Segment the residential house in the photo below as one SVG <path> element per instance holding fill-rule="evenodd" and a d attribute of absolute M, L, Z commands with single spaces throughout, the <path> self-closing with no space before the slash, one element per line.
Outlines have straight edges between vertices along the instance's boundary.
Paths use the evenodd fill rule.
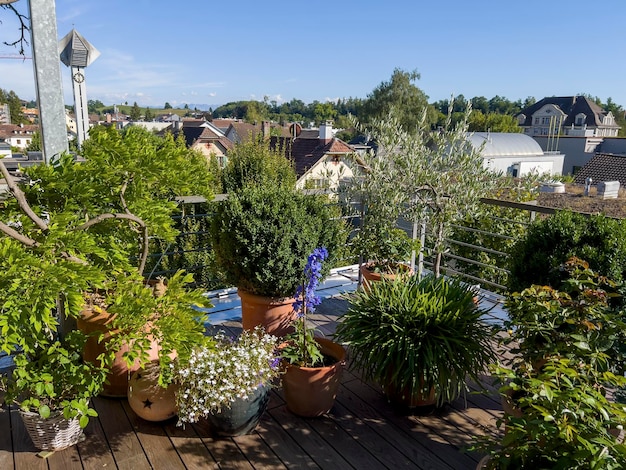
<path fill-rule="evenodd" d="M 571 96 L 569 97 L 547 97 L 524 109 L 516 116 L 519 126 L 524 129 L 524 133 L 531 136 L 554 135 L 606 137 L 617 136 L 620 128 L 616 123 L 613 114 L 604 110 L 594 102 L 583 96 Z"/>
<path fill-rule="evenodd" d="M 227 151 L 233 148 L 233 144 L 225 135 L 222 131 L 211 123 L 202 119 L 186 119 L 181 122 L 182 125 L 175 125 L 173 131 L 176 136 L 182 133 L 189 148 L 198 150 L 209 159 L 216 158 L 219 165 L 223 168 L 227 160 Z"/>
<path fill-rule="evenodd" d="M 468 140 L 475 148 L 480 150 L 484 160 L 484 167 L 492 171 L 505 173 L 516 177 L 520 177 L 530 173 L 542 174 L 546 173 L 558 175 L 562 173 L 563 167 L 564 155 L 557 152 L 548 153 L 544 152 L 536 141 L 527 135 L 519 133 L 503 133 L 476 132 L 468 134 Z"/>
<path fill-rule="evenodd" d="M 291 129 L 297 134 L 295 138 L 274 136 L 270 140 L 273 147 L 285 153 L 285 156 L 293 162 L 297 176 L 297 188 L 325 188 L 336 189 L 342 180 L 353 177 L 356 153 L 353 147 L 339 139 L 333 137 L 332 123 L 327 122 L 315 130 L 302 130 L 297 125 Z"/>
<path fill-rule="evenodd" d="M 29 146 L 32 140 L 34 133 L 39 130 L 39 125 L 26 125 L 22 124 L 18 125 L 8 124 L 2 124 L 0 127 L 0 141 L 3 141 L 14 147 L 24 150 Z"/>
<path fill-rule="evenodd" d="M 39 121 L 39 109 L 35 108 L 31 108 L 23 107 L 21 109 L 22 114 L 32 123 L 38 123 Z"/>
<path fill-rule="evenodd" d="M 599 182 L 614 181 L 619 181 L 621 187 L 626 187 L 626 155 L 618 155 L 607 153 L 597 153 L 584 165 L 576 175 L 575 182 L 579 184 L 585 184 L 586 178 L 592 178 L 593 185 Z"/>
<path fill-rule="evenodd" d="M 569 136 L 532 136 L 545 152 L 558 151 L 566 155 L 563 166 L 563 174 L 570 174 L 575 175 L 597 153 L 626 154 L 626 138 L 621 137 Z"/>
<path fill-rule="evenodd" d="M 237 120 L 231 122 L 225 134 L 227 138 L 236 144 L 244 142 L 250 139 L 256 139 L 261 135 L 265 140 L 272 136 L 284 138 L 294 136 L 290 128 L 297 125 L 292 123 L 292 126 L 288 127 L 266 121 L 259 124 L 255 123 L 253 124 Z M 317 137 L 317 131 L 315 131 L 315 137 Z"/>

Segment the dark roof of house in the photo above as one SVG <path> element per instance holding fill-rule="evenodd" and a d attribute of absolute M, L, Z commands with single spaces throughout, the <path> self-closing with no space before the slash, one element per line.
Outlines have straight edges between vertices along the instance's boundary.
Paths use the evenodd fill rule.
<path fill-rule="evenodd" d="M 547 97 L 522 110 L 518 115 L 525 114 L 525 120 L 522 126 L 532 126 L 532 115 L 544 106 L 551 103 L 561 109 L 567 116 L 561 126 L 570 126 L 575 123 L 576 116 L 583 112 L 586 116 L 585 125 L 593 127 L 603 126 L 606 127 L 620 127 L 617 125 L 603 125 L 601 121 L 601 116 L 605 116 L 608 113 L 595 103 L 584 96 L 571 96 L 567 97 Z"/>
<path fill-rule="evenodd" d="M 39 125 L 26 125 L 4 124 L 0 124 L 0 139 L 5 139 L 10 137 L 23 135 L 28 136 L 32 136 L 33 133 L 39 130 Z"/>
<path fill-rule="evenodd" d="M 622 156 L 613 154 L 601 153 L 597 153 L 588 161 L 576 175 L 575 179 L 575 183 L 584 184 L 587 177 L 592 178 L 594 184 L 598 182 L 611 181 L 619 181 L 622 187 L 626 185 L 626 156 Z"/>
<path fill-rule="evenodd" d="M 302 177 L 305 173 L 322 159 L 325 155 L 348 154 L 355 152 L 354 148 L 337 138 L 333 138 L 325 141 L 318 138 L 314 139 L 310 138 L 300 138 L 292 139 L 288 137 L 271 137 L 271 147 L 284 153 L 287 158 L 293 161 L 296 173 L 298 178 Z"/>

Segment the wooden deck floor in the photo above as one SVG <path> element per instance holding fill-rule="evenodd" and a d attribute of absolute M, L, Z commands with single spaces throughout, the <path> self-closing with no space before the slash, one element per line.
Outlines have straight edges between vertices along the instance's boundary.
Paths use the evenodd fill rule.
<path fill-rule="evenodd" d="M 495 431 L 495 420 L 503 413 L 496 394 L 470 394 L 443 409 L 417 415 L 407 415 L 397 411 L 387 402 L 376 386 L 366 383 L 346 369 L 334 408 L 324 418 L 302 419 L 291 414 L 286 408 L 279 388 L 273 391 L 268 409 L 254 433 L 248 436 L 226 439 L 213 439 L 205 425 L 188 426 L 184 429 L 175 426 L 175 420 L 157 424 L 147 422 L 137 417 L 123 399 L 98 398 L 93 401 L 100 418 L 92 419 L 85 431 L 85 440 L 72 448 L 55 453 L 45 459 L 38 456 L 15 410 L 0 409 L 0 470 L 17 469 L 108 469 L 207 469 L 211 468 L 246 469 L 316 468 L 329 469 L 395 469 L 400 468 L 473 470 L 481 456 L 465 451 L 475 434 Z M 345 309 L 345 300 L 327 299 L 320 306 L 314 318 L 320 330 L 327 334 L 334 332 L 337 318 Z M 226 327 L 236 329 L 241 326 L 236 323 L 226 323 Z"/>

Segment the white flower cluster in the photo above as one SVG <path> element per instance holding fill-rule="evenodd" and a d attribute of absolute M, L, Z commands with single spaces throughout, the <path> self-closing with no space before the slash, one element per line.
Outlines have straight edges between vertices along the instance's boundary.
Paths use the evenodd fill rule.
<path fill-rule="evenodd" d="M 219 412 L 223 406 L 229 407 L 236 398 L 247 399 L 260 385 L 266 385 L 279 374 L 279 360 L 276 353 L 276 337 L 265 333 L 261 327 L 251 331 L 244 330 L 236 340 L 221 332 L 214 337 L 215 344 L 196 349 L 192 353 L 188 363 L 174 365 L 174 377 L 179 386 L 176 399 L 178 408 L 179 425 L 186 422 L 195 422 L 213 412 Z"/>

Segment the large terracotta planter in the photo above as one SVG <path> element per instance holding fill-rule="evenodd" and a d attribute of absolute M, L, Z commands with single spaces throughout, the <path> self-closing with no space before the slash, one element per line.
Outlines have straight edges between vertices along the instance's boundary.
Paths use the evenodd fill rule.
<path fill-rule="evenodd" d="M 262 415 L 266 410 L 269 399 L 270 386 L 260 386 L 252 395 L 245 399 L 238 398 L 228 407 L 223 407 L 221 411 L 212 413 L 207 416 L 207 420 L 214 435 L 222 437 L 228 437 L 239 436 L 249 434 L 256 428 Z"/>
<path fill-rule="evenodd" d="M 145 368 L 139 369 L 131 374 L 128 385 L 128 401 L 131 408 L 138 416 L 147 421 L 156 422 L 167 420 L 175 416 L 177 412 L 176 401 L 176 384 L 171 384 L 166 388 L 159 386 L 158 379 L 160 372 L 158 360 L 149 364 Z"/>
<path fill-rule="evenodd" d="M 373 262 L 360 265 L 359 269 L 361 274 L 362 283 L 362 287 L 367 293 L 369 290 L 371 282 L 378 282 L 384 279 L 392 281 L 399 277 L 412 274 L 410 267 L 404 264 L 398 264 L 398 270 L 393 273 L 383 273 L 372 270 L 373 266 Z"/>
<path fill-rule="evenodd" d="M 264 297 L 250 293 L 238 288 L 238 294 L 241 300 L 242 314 L 242 325 L 244 329 L 251 330 L 258 326 L 263 326 L 267 333 L 277 336 L 284 336 L 293 331 L 292 322 L 295 318 L 295 314 L 293 307 L 294 297 L 282 298 Z"/>
<path fill-rule="evenodd" d="M 88 336 L 83 351 L 83 360 L 99 365 L 98 356 L 108 351 L 107 344 L 116 332 L 112 328 L 113 316 L 104 310 L 85 309 L 81 313 L 81 317 L 77 319 L 77 328 Z M 112 365 L 101 395 L 108 397 L 126 397 L 128 389 L 128 380 L 131 373 L 139 369 L 138 363 L 129 368 L 123 358 L 123 354 L 128 351 L 128 347 L 124 346 L 119 350 L 115 352 L 114 361 Z M 159 348 L 155 342 L 151 342 L 151 347 L 148 354 L 150 360 L 158 360 Z M 97 340 L 100 334 L 104 334 L 102 341 Z"/>
<path fill-rule="evenodd" d="M 345 349 L 339 344 L 325 338 L 315 338 L 320 345 L 322 353 L 333 358 L 336 363 L 325 367 L 301 367 L 288 364 L 282 379 L 284 395 L 288 409 L 296 415 L 304 417 L 315 417 L 325 414 L 332 408 L 340 382 L 346 353 Z"/>
<path fill-rule="evenodd" d="M 427 395 L 419 391 L 414 391 L 409 387 L 401 388 L 387 383 L 383 388 L 386 396 L 392 403 L 403 408 L 412 409 L 429 406 L 435 406 L 437 402 L 435 390 L 433 387 Z"/>

